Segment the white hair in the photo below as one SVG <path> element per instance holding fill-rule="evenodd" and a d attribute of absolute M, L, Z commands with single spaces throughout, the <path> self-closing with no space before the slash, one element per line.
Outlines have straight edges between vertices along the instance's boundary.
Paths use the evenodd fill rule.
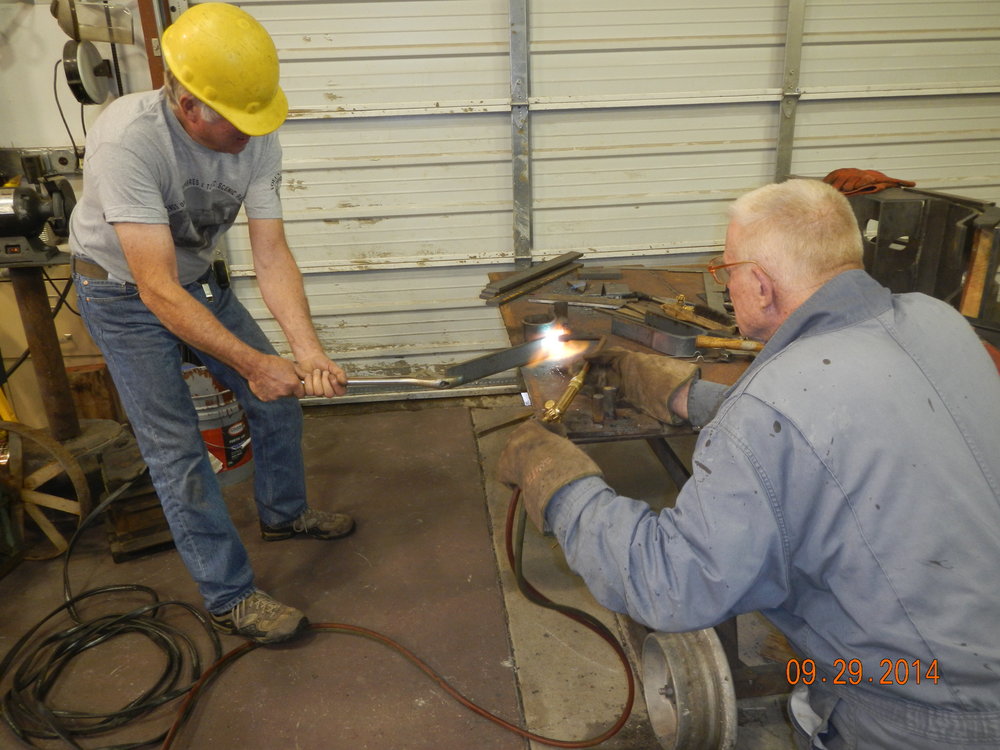
<path fill-rule="evenodd" d="M 740 197 L 729 208 L 730 219 L 742 229 L 739 256 L 730 260 L 755 260 L 776 280 L 791 287 L 812 286 L 825 281 L 848 268 L 863 268 L 863 244 L 858 222 L 848 200 L 833 187 L 819 180 L 809 179 L 792 179 L 784 182 L 766 185 Z"/>
<path fill-rule="evenodd" d="M 201 118 L 210 123 L 223 119 L 222 115 L 192 94 L 169 69 L 164 68 L 164 88 L 168 102 L 173 110 L 179 110 L 180 106 L 180 99 L 182 95 L 189 94 L 197 100 L 201 113 Z"/>

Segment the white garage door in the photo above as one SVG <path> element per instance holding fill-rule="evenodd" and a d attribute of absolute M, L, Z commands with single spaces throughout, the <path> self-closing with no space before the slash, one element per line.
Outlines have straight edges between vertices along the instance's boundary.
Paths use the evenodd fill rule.
<path fill-rule="evenodd" d="M 590 0 L 369 0 L 325 2 L 239 1 L 270 30 L 278 47 L 292 115 L 280 132 L 285 154 L 283 195 L 289 240 L 301 265 L 320 335 L 329 352 L 354 375 L 418 375 L 508 345 L 498 312 L 478 298 L 489 273 L 576 250 L 600 265 L 635 259 L 657 264 L 720 251 L 726 204 L 744 191 L 789 174 L 819 177 L 840 166 L 875 168 L 925 187 L 994 202 L 1000 196 L 1000 4 L 993 0 L 788 0 L 716 0 L 712 3 L 633 0 L 611 4 Z M 288 349 L 255 290 L 245 230 L 232 231 L 228 248 L 236 289 L 283 352 Z M 511 374 L 467 386 L 465 393 L 511 390 L 515 381 Z"/>

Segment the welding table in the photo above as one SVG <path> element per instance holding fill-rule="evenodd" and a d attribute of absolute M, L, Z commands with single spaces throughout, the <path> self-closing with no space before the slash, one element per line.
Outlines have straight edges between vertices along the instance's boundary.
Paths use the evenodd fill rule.
<path fill-rule="evenodd" d="M 689 474 L 668 443 L 669 438 L 694 434 L 689 425 L 675 427 L 666 425 L 634 409 L 626 402 L 619 402 L 614 419 L 596 423 L 590 397 L 585 391 L 576 398 L 563 418 L 568 437 L 576 443 L 588 443 L 638 439 L 646 440 L 679 488 Z M 599 290 L 602 283 L 626 286 L 633 291 L 657 297 L 673 298 L 682 293 L 690 301 L 698 301 L 704 290 L 703 268 L 692 267 L 674 271 L 642 268 L 613 269 L 622 277 L 608 280 L 590 279 L 588 285 Z M 512 346 L 525 341 L 524 321 L 526 317 L 553 313 L 553 305 L 529 301 L 549 295 L 568 296 L 571 283 L 578 283 L 581 269 L 577 269 L 498 306 Z M 541 407 L 547 400 L 557 400 L 580 364 L 578 360 L 543 364 L 522 368 L 522 375 L 531 404 Z M 574 338 L 606 338 L 606 347 L 620 347 L 637 351 L 652 351 L 641 344 L 612 334 L 612 316 L 597 309 L 567 305 L 565 323 Z M 716 350 L 719 354 L 698 361 L 703 378 L 728 384 L 735 382 L 750 360 L 745 357 Z"/>
<path fill-rule="evenodd" d="M 562 420 L 569 439 L 578 444 L 631 440 L 645 440 L 679 489 L 691 474 L 670 445 L 670 439 L 695 434 L 691 425 L 669 426 L 640 412 L 619 399 L 614 418 L 596 423 L 590 395 L 586 387 L 570 405 Z M 588 278 L 586 294 L 594 294 L 603 284 L 626 285 L 631 291 L 664 298 L 673 298 L 682 293 L 691 302 L 700 302 L 705 289 L 704 267 L 682 266 L 672 270 L 639 267 L 614 269 L 622 277 L 605 280 Z M 716 627 L 731 668 L 737 698 L 787 693 L 789 689 L 783 663 L 749 667 L 739 657 L 736 620 L 732 619 Z M 525 341 L 525 317 L 554 314 L 553 305 L 530 301 L 544 296 L 573 294 L 570 284 L 582 284 L 580 267 L 500 304 L 499 308 L 511 345 Z M 539 411 L 548 400 L 558 400 L 566 388 L 568 381 L 579 369 L 581 361 L 577 358 L 568 362 L 546 362 L 520 369 L 532 405 Z M 567 305 L 565 323 L 574 338 L 606 339 L 605 346 L 648 352 L 653 351 L 640 344 L 611 333 L 613 317 L 596 309 Z M 726 384 L 734 384 L 750 362 L 748 355 L 720 351 L 712 356 L 697 360 L 702 378 Z M 508 274 L 490 274 L 491 281 L 503 279 Z"/>

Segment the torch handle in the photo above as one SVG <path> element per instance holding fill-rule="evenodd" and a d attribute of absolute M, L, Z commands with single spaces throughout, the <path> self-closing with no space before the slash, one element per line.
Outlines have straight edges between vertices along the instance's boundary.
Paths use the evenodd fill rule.
<path fill-rule="evenodd" d="M 564 392 L 556 402 L 547 402 L 545 410 L 541 417 L 541 421 L 550 423 L 560 421 L 571 403 L 582 387 L 590 366 L 590 361 L 584 361 L 583 365 L 580 370 L 569 382 Z"/>
<path fill-rule="evenodd" d="M 760 351 L 763 347 L 763 343 L 749 339 L 718 337 L 704 335 L 695 336 L 695 348 L 721 348 L 751 351 Z"/>

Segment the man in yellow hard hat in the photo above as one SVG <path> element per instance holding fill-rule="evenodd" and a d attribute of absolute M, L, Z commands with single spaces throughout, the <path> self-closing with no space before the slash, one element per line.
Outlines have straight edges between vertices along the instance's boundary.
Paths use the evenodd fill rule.
<path fill-rule="evenodd" d="M 245 11 L 225 3 L 201 3 L 184 12 L 162 35 L 162 51 L 168 69 L 162 90 L 127 95 L 111 103 L 87 136 L 83 195 L 72 216 L 70 246 L 81 314 L 115 381 L 183 561 L 197 583 L 216 629 L 264 643 L 284 642 L 300 634 L 309 622 L 299 609 L 279 603 L 257 588 L 245 548 L 230 518 L 200 434 L 197 413 L 182 374 L 182 345 L 188 346 L 223 386 L 234 392 L 247 414 L 255 455 L 254 491 L 263 539 L 278 540 L 300 535 L 329 540 L 349 534 L 355 525 L 349 516 L 308 507 L 301 445 L 302 415 L 298 397 L 344 395 L 348 381 L 343 370 L 328 357 L 314 329 L 301 277 L 285 238 L 280 201 L 281 152 L 275 131 L 287 117 L 288 102 L 280 87 L 277 53 L 268 32 Z M 289 341 L 295 361 L 281 358 L 249 313 L 212 271 L 215 246 L 243 208 L 246 214 L 254 266 L 262 297 Z"/>

